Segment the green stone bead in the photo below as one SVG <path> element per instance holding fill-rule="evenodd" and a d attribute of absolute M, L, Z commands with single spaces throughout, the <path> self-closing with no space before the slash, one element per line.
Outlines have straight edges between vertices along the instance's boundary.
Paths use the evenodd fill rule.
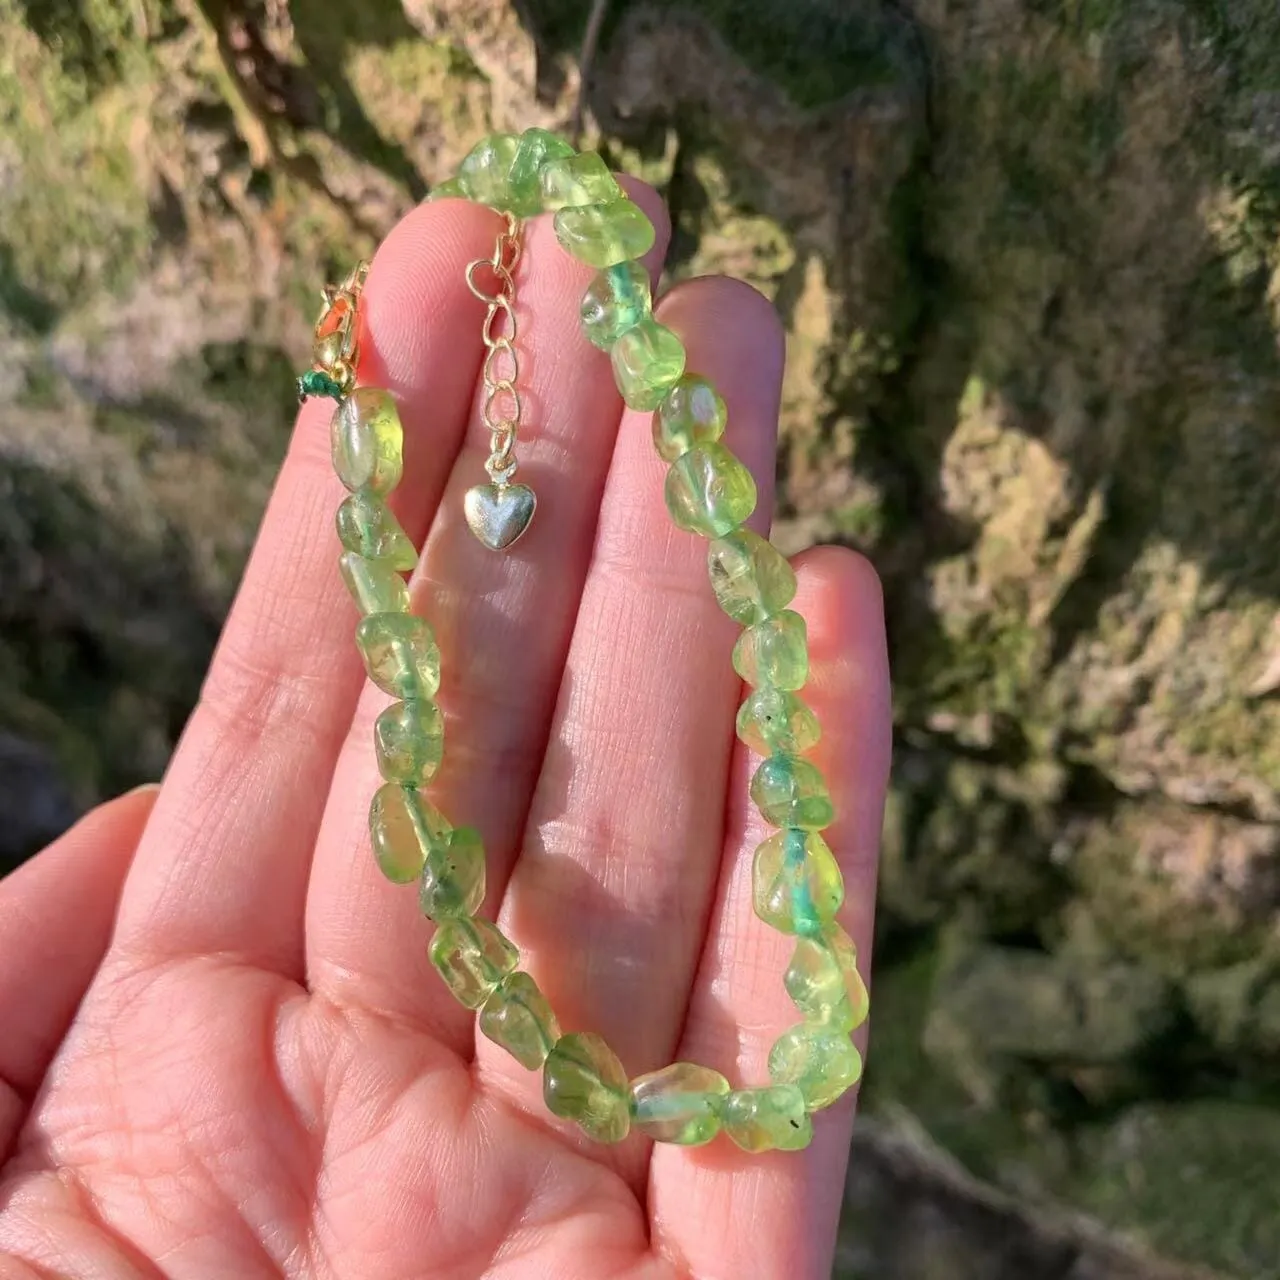
<path fill-rule="evenodd" d="M 388 782 L 376 792 L 371 803 L 369 821 L 372 847 L 376 861 L 387 878 L 397 883 L 410 883 L 420 875 L 430 849 L 447 839 L 450 828 L 444 816 L 415 789 Z"/>
<path fill-rule="evenodd" d="M 395 613 L 379 613 L 362 618 L 356 629 L 356 643 L 362 654 L 369 677 L 379 688 L 396 697 L 406 700 L 432 698 L 438 690 L 440 681 L 440 656 L 431 629 L 425 620 L 411 614 Z"/>
<path fill-rule="evenodd" d="M 725 1133 L 743 1150 L 753 1153 L 775 1150 L 799 1150 L 808 1146 L 812 1137 L 812 1123 L 805 1109 L 803 1093 L 793 1085 L 776 1086 L 734 1091 L 725 1098 L 721 1108 L 721 1120 Z"/>
<path fill-rule="evenodd" d="M 628 260 L 641 258 L 655 244 L 654 226 L 640 208 L 624 197 L 602 204 L 563 208 L 555 215 L 554 228 L 561 245 L 570 255 L 592 267 L 603 269 Z"/>
<path fill-rule="evenodd" d="M 654 414 L 652 430 L 655 449 L 665 461 L 674 462 L 697 444 L 718 441 L 723 435 L 727 421 L 727 406 L 710 380 L 698 374 L 685 373 L 669 390 Z"/>
<path fill-rule="evenodd" d="M 438 184 L 432 188 L 426 198 L 426 202 L 433 202 L 437 200 L 448 198 L 466 198 L 466 194 L 459 178 L 453 177 Z"/>
<path fill-rule="evenodd" d="M 820 833 L 791 828 L 777 833 L 758 845 L 753 862 L 753 905 L 758 918 L 783 933 L 815 936 L 833 919 L 844 899 L 843 881 L 838 864 Z"/>
<path fill-rule="evenodd" d="M 751 749 L 762 756 L 776 753 L 801 754 L 812 748 L 819 740 L 821 731 L 817 717 L 809 707 L 793 693 L 770 685 L 765 685 L 751 691 L 739 709 L 736 722 L 737 735 Z"/>
<path fill-rule="evenodd" d="M 745 681 L 754 687 L 770 686 L 785 691 L 794 691 L 802 687 L 808 678 L 809 666 L 806 625 L 802 615 L 790 610 L 784 610 L 745 630 L 735 645 L 732 657 L 734 668 Z"/>
<path fill-rule="evenodd" d="M 363 614 L 407 613 L 410 606 L 409 590 L 404 578 L 388 562 L 369 559 L 355 552 L 345 551 L 340 558 L 340 570 L 346 586 Z"/>
<path fill-rule="evenodd" d="M 507 133 L 495 133 L 482 138 L 466 156 L 459 167 L 457 180 L 463 193 L 472 200 L 500 210 L 507 210 L 512 202 L 511 173 L 520 141 L 516 135 Z"/>
<path fill-rule="evenodd" d="M 572 146 L 553 132 L 535 127 L 524 131 L 520 136 L 508 176 L 509 210 L 520 217 L 531 217 L 543 211 L 544 206 L 540 177 L 543 167 L 551 161 L 562 161 L 575 155 Z"/>
<path fill-rule="evenodd" d="M 770 1077 L 779 1085 L 795 1085 L 803 1096 L 806 1110 L 813 1111 L 831 1105 L 859 1080 L 862 1070 L 861 1056 L 846 1034 L 832 1029 L 809 1025 L 801 1025 L 788 1030 L 772 1046 L 769 1056 Z"/>
<path fill-rule="evenodd" d="M 611 350 L 621 336 L 651 314 L 652 303 L 649 273 L 640 262 L 628 261 L 599 272 L 593 279 L 582 299 L 580 314 L 584 334 L 593 345 L 603 350 Z"/>
<path fill-rule="evenodd" d="M 579 154 L 551 160 L 542 168 L 540 175 L 542 207 L 548 211 L 558 211 L 567 207 L 611 204 L 624 197 L 624 193 L 605 161 L 596 152 L 584 152 Z"/>
<path fill-rule="evenodd" d="M 755 508 L 757 497 L 755 482 L 746 467 L 722 444 L 714 442 L 696 446 L 675 462 L 668 471 L 665 487 L 665 500 L 672 519 L 681 529 L 710 538 L 720 538 L 737 528 L 747 519 Z"/>
<path fill-rule="evenodd" d="M 830 825 L 834 818 L 834 809 L 825 780 L 819 769 L 809 761 L 789 755 L 776 755 L 764 760 L 758 767 L 751 781 L 750 794 L 765 820 L 775 826 L 818 830 Z"/>
<path fill-rule="evenodd" d="M 375 750 L 380 774 L 388 781 L 414 786 L 425 786 L 438 770 L 443 754 L 444 723 L 440 710 L 430 698 L 394 703 L 379 714 L 374 727 Z"/>
<path fill-rule="evenodd" d="M 712 542 L 708 549 L 708 571 L 714 593 L 722 609 L 732 618 L 746 626 L 762 621 L 783 610 L 792 602 L 797 590 L 797 576 L 786 558 L 766 539 L 747 529 L 738 529 Z"/>
<path fill-rule="evenodd" d="M 720 1131 L 719 1108 L 730 1091 L 729 1082 L 716 1071 L 692 1063 L 678 1062 L 660 1070 L 637 1077 L 630 1086 L 632 1120 L 635 1128 L 653 1140 L 689 1146 L 705 1144 Z"/>
<path fill-rule="evenodd" d="M 382 561 L 401 573 L 411 571 L 417 563 L 417 552 L 399 522 L 380 497 L 365 489 L 349 495 L 338 508 L 336 523 L 339 538 L 344 548 L 370 559 Z"/>
<path fill-rule="evenodd" d="M 809 1022 L 848 1034 L 865 1022 L 869 1012 L 869 995 L 858 968 L 856 948 L 846 932 L 837 924 L 827 923 L 819 935 L 799 937 L 792 959 L 784 976 L 784 984 L 792 1001 Z"/>
<path fill-rule="evenodd" d="M 468 1008 L 477 1009 L 486 1002 L 494 990 L 516 966 L 519 956 L 516 948 L 493 923 L 481 918 L 448 918 L 439 924 L 429 946 L 429 958 L 457 1000 Z"/>
<path fill-rule="evenodd" d="M 486 887 L 485 851 L 479 833 L 469 826 L 450 831 L 447 839 L 434 843 L 428 853 L 422 869 L 419 891 L 420 905 L 424 914 L 433 920 L 474 915 L 483 901 Z"/>
<path fill-rule="evenodd" d="M 615 382 L 624 401 L 630 408 L 641 411 L 655 410 L 684 371 L 686 356 L 685 349 L 678 336 L 651 315 L 643 317 L 619 336 L 612 349 L 611 356 Z"/>
<path fill-rule="evenodd" d="M 479 1028 L 484 1035 L 507 1051 L 528 1070 L 537 1070 L 542 1067 L 561 1035 L 558 1021 L 550 1004 L 529 974 L 518 971 L 508 976 L 486 1001 L 480 1013 Z"/>
<path fill-rule="evenodd" d="M 402 473 L 403 431 L 395 403 L 389 392 L 372 386 L 357 389 L 339 405 L 332 418 L 331 437 L 333 465 L 342 483 L 351 491 L 367 490 L 376 495 L 386 495 L 398 484 Z"/>
<path fill-rule="evenodd" d="M 576 1121 L 588 1136 L 600 1142 L 619 1142 L 627 1136 L 630 1126 L 628 1081 L 621 1063 L 602 1037 L 591 1033 L 572 1033 L 559 1038 L 544 1065 L 544 1099 L 551 1113 Z"/>

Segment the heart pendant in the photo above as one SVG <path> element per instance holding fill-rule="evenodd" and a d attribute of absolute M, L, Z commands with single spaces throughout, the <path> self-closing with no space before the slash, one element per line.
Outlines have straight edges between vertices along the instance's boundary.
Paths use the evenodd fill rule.
<path fill-rule="evenodd" d="M 536 496 L 529 486 L 522 484 L 499 485 L 490 483 L 473 486 L 464 496 L 464 514 L 473 533 L 479 541 L 492 550 L 503 550 L 515 543 L 528 528 L 536 509 Z"/>

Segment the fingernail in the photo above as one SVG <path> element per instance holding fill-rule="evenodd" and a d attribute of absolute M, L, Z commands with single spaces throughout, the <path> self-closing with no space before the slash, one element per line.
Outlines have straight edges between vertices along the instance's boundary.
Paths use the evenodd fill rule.
<path fill-rule="evenodd" d="M 144 793 L 158 793 L 161 788 L 161 783 L 157 782 L 147 782 L 137 786 L 122 794 L 121 798 L 124 798 Z"/>

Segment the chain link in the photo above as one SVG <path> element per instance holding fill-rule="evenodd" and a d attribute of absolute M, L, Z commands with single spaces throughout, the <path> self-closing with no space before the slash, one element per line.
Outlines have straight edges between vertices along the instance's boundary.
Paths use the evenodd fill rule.
<path fill-rule="evenodd" d="M 522 251 L 522 227 L 518 218 L 508 212 L 505 227 L 497 238 L 492 256 L 470 262 L 466 269 L 466 282 L 472 294 L 487 305 L 487 311 L 482 327 L 482 338 L 486 351 L 482 369 L 483 393 L 481 405 L 482 418 L 490 434 L 490 456 L 485 465 L 491 480 L 502 487 L 509 484 L 519 467 L 514 451 L 521 420 L 522 406 L 518 388 L 519 360 L 515 344 L 518 337 L 518 324 L 514 308 L 516 292 L 514 272 Z M 488 291 L 477 281 L 477 273 L 484 270 L 490 274 L 495 285 Z"/>

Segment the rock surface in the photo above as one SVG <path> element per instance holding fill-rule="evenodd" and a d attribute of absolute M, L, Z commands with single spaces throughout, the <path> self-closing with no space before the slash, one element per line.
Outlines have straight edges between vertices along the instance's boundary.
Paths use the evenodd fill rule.
<path fill-rule="evenodd" d="M 1273 496 L 1280 478 L 1280 11 L 1271 0 L 760 0 L 612 6 L 585 93 L 592 130 L 612 159 L 662 186 L 674 213 L 673 276 L 728 270 L 773 296 L 790 330 L 778 535 L 790 550 L 829 537 L 867 550 L 887 582 L 900 745 L 886 841 L 874 1037 L 841 1266 L 847 1276 L 1119 1278 L 1278 1274 L 1273 1181 L 1280 1143 L 1280 525 Z M 0 858 L 20 857 L 93 800 L 158 773 L 190 707 L 289 430 L 291 369 L 304 361 L 313 287 L 374 242 L 489 127 L 567 124 L 587 6 L 580 0 L 372 0 L 356 7 L 305 0 L 0 0 L 0 338 L 0 731 L 6 785 Z"/>

